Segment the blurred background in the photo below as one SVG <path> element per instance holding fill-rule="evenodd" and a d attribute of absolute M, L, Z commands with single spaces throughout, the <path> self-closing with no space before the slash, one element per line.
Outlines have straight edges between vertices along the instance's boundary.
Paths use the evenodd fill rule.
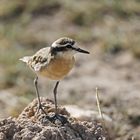
<path fill-rule="evenodd" d="M 22 1 L 16 0 L 0 0 L 0 118 L 8 117 L 9 115 L 16 116 L 36 97 L 33 83 L 34 75 L 30 69 L 26 65 L 19 61 L 19 58 L 28 55 L 32 55 L 39 49 L 52 44 L 52 42 L 61 37 L 65 36 L 73 38 L 77 41 L 77 45 L 90 51 L 90 55 L 76 55 L 76 65 L 74 68 L 65 79 L 61 81 L 59 88 L 58 99 L 60 105 L 69 104 L 78 105 L 78 106 L 86 109 L 97 110 L 95 91 L 97 86 L 99 89 L 102 111 L 112 118 L 113 122 L 112 134 L 115 139 L 132 139 L 133 136 L 136 139 L 140 139 L 140 110 L 139 112 L 140 104 L 140 0 L 134 0 L 69 0 L 26 0 Z M 53 99 L 52 89 L 55 84 L 47 79 L 40 79 L 39 81 L 40 95 Z"/>

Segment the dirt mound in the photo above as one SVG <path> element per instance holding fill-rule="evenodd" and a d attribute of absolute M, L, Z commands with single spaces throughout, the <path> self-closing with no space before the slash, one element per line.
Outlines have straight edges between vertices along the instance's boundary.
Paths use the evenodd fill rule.
<path fill-rule="evenodd" d="M 18 118 L 14 118 L 10 117 L 6 119 L 0 121 L 0 140 L 51 140 L 104 140 L 108 139 L 106 136 L 105 132 L 103 129 L 101 124 L 93 122 L 81 121 L 75 118 L 71 117 L 71 115 L 67 112 L 65 108 L 61 107 L 58 108 L 59 110 L 60 115 L 63 115 L 66 119 L 67 120 L 64 124 L 60 121 L 56 119 L 56 120 L 52 122 L 47 119 L 46 115 L 41 112 L 41 109 L 37 114 L 37 100 L 35 100 L 29 104 L 23 111 L 19 116 Z M 49 117 L 54 115 L 54 103 L 50 100 L 43 98 L 41 98 L 41 102 L 44 107 L 44 109 L 47 113 Z"/>

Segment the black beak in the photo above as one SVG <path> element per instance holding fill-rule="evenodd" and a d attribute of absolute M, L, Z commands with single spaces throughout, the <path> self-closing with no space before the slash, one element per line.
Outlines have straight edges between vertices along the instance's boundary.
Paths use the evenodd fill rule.
<path fill-rule="evenodd" d="M 75 49 L 77 52 L 89 54 L 89 52 L 80 48 L 75 48 Z"/>

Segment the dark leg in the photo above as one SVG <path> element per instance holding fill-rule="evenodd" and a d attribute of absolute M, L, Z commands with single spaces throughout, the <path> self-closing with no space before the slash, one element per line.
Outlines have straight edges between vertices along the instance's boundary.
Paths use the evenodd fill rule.
<path fill-rule="evenodd" d="M 52 116 L 47 116 L 47 114 L 45 120 L 42 120 L 45 122 L 47 120 L 52 121 L 50 122 L 55 123 L 56 120 L 59 120 L 62 124 L 63 125 L 68 122 L 67 118 L 60 114 L 58 114 L 57 103 L 57 99 L 56 94 L 57 96 L 57 90 L 59 83 L 59 81 L 57 81 L 53 91 L 54 95 L 54 99 L 55 109 L 55 114 Z M 43 109 L 41 104 L 40 101 L 38 90 L 36 85 L 36 87 L 37 95 L 39 99 L 38 98 L 39 102 L 39 103 L 41 107 L 41 109 Z M 44 110 L 43 112 L 46 114 Z"/>
<path fill-rule="evenodd" d="M 57 97 L 56 97 L 58 85 L 59 85 L 59 81 L 57 81 L 53 91 L 54 95 L 54 99 L 55 107 L 55 114 L 57 115 L 58 114 L 57 107 Z"/>
<path fill-rule="evenodd" d="M 59 81 L 57 81 L 53 91 L 54 95 L 54 99 L 55 109 L 55 115 L 50 118 L 50 121 L 54 123 L 55 123 L 55 120 L 59 120 L 62 124 L 64 124 L 68 122 L 66 117 L 65 117 L 62 115 L 58 113 L 58 111 L 57 106 L 58 108 L 57 103 L 57 99 L 56 94 L 57 96 L 57 90 L 59 83 Z"/>
<path fill-rule="evenodd" d="M 38 87 L 38 78 L 37 76 L 34 80 L 35 90 L 36 88 L 36 93 L 38 100 L 38 106 L 39 104 L 38 110 L 38 112 L 40 108 L 41 109 L 45 115 L 46 114 L 47 114 L 43 108 L 42 109 L 42 104 L 41 104 L 39 92 Z"/>

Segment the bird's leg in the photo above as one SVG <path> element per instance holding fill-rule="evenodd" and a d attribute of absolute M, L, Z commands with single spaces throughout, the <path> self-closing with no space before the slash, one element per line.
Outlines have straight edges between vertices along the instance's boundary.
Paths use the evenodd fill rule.
<path fill-rule="evenodd" d="M 36 78 L 34 80 L 35 90 L 36 88 L 36 93 L 38 100 L 38 109 L 37 113 L 38 113 L 40 109 L 44 112 L 43 113 L 47 115 L 47 114 L 43 108 L 41 103 L 40 98 L 38 87 L 38 76 L 36 76 Z"/>
<path fill-rule="evenodd" d="M 55 110 L 55 115 L 51 117 L 47 115 L 47 114 L 43 108 L 41 103 L 39 94 L 38 85 L 38 77 L 36 77 L 34 81 L 36 92 L 36 93 L 38 100 L 38 106 L 39 104 L 38 110 L 38 112 L 40 108 L 46 116 L 45 117 L 45 122 L 46 120 L 46 119 L 54 123 L 55 123 L 55 120 L 57 120 L 61 121 L 62 124 L 66 124 L 64 123 L 68 122 L 66 118 L 63 116 L 59 114 L 58 115 L 57 103 L 57 99 L 56 94 L 57 96 L 57 90 L 59 82 L 60 81 L 57 81 L 53 91 L 54 95 Z"/>
<path fill-rule="evenodd" d="M 60 121 L 61 121 L 62 124 L 64 124 L 69 121 L 67 121 L 67 117 L 66 119 L 62 114 L 61 116 L 58 112 L 57 99 L 57 95 L 56 97 L 57 93 L 57 89 L 59 84 L 59 81 L 57 81 L 54 88 L 53 92 L 54 94 L 54 98 L 55 110 L 55 114 L 52 118 L 51 116 L 50 122 L 51 121 L 55 123 L 56 118 L 57 119 Z"/>
<path fill-rule="evenodd" d="M 57 102 L 57 98 L 56 93 L 57 95 L 57 90 L 59 83 L 59 81 L 57 81 L 53 91 L 54 95 L 54 99 L 55 107 L 55 115 L 58 115 Z"/>

